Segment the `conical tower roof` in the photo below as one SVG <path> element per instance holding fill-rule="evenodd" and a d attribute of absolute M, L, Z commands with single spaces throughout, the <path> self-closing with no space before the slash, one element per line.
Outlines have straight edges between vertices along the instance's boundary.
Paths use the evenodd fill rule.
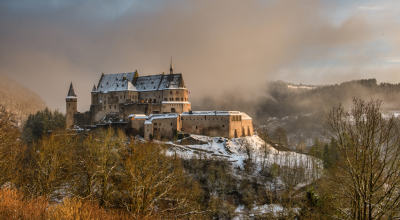
<path fill-rule="evenodd" d="M 97 90 L 95 85 L 94 84 L 92 91 L 92 92 L 96 92 Z"/>
<path fill-rule="evenodd" d="M 76 97 L 73 86 L 72 82 L 71 82 L 68 94 L 68 97 Z"/>

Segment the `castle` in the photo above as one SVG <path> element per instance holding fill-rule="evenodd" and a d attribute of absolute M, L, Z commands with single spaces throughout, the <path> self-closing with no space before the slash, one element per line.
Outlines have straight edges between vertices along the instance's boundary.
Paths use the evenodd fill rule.
<path fill-rule="evenodd" d="M 94 129 L 100 126 L 104 126 L 105 123 L 100 123 L 107 117 L 112 116 L 120 120 L 111 122 L 109 124 L 123 128 L 134 135 L 139 135 L 144 136 L 146 140 L 151 136 L 162 138 L 171 138 L 174 130 L 188 133 L 212 136 L 218 136 L 231 138 L 236 137 L 252 135 L 253 131 L 252 119 L 246 113 L 235 111 L 192 111 L 191 104 L 188 99 L 188 91 L 186 87 L 181 73 L 173 73 L 172 59 L 171 58 L 170 70 L 170 74 L 164 74 L 145 76 L 140 76 L 136 70 L 135 72 L 101 75 L 98 85 L 94 85 L 91 94 L 91 101 L 90 110 L 83 113 L 77 112 L 77 97 L 71 83 L 66 100 L 66 123 L 67 127 L 77 126 Z"/>

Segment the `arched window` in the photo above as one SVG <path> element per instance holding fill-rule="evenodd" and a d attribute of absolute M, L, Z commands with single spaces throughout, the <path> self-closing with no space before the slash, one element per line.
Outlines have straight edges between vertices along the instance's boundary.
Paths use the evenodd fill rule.
<path fill-rule="evenodd" d="M 198 126 L 196 126 L 196 129 L 198 129 Z"/>
<path fill-rule="evenodd" d="M 174 113 L 175 113 L 175 108 L 171 108 L 171 112 Z"/>
<path fill-rule="evenodd" d="M 69 105 L 70 107 L 70 102 Z"/>
<path fill-rule="evenodd" d="M 154 99 L 153 101 L 155 104 L 156 100 L 156 99 Z"/>

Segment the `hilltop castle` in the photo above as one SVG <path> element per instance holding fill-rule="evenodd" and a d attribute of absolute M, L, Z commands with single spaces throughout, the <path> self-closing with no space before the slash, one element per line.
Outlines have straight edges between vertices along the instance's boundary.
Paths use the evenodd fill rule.
<path fill-rule="evenodd" d="M 228 138 L 252 135 L 253 131 L 252 119 L 244 113 L 235 111 L 222 111 L 196 112 L 191 110 L 191 104 L 188 99 L 188 91 L 186 87 L 181 73 L 173 73 L 172 59 L 171 58 L 170 71 L 169 75 L 164 74 L 145 76 L 139 76 L 137 71 L 128 73 L 110 74 L 102 74 L 97 87 L 94 84 L 91 94 L 91 101 L 90 110 L 83 113 L 77 112 L 77 97 L 71 83 L 66 100 L 66 123 L 67 127 L 75 126 L 94 128 L 105 125 L 101 121 L 108 116 L 112 116 L 120 121 L 109 122 L 112 126 L 118 126 L 130 131 L 135 135 L 141 135 L 148 139 L 150 135 L 171 138 L 174 130 L 181 131 L 188 133 L 216 136 L 229 137 Z"/>

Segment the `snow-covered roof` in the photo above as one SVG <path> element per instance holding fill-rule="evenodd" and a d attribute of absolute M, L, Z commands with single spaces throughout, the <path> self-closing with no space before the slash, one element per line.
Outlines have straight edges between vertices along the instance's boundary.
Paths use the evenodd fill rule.
<path fill-rule="evenodd" d="M 132 114 L 127 117 L 132 118 L 133 117 L 135 119 L 146 119 L 149 117 L 144 114 Z"/>
<path fill-rule="evenodd" d="M 184 84 L 182 74 L 174 74 L 162 75 L 164 74 L 145 76 L 138 76 L 133 83 L 135 72 L 130 72 L 128 73 L 123 73 L 102 75 L 98 86 L 97 91 L 98 92 L 106 93 L 116 91 L 151 91 L 169 89 L 173 89 L 184 88 Z M 124 76 L 126 78 L 124 81 Z"/>
<path fill-rule="evenodd" d="M 137 91 L 136 89 L 130 81 L 126 80 L 124 81 L 121 82 L 123 83 L 117 83 L 117 88 L 116 86 L 115 91 Z"/>
<path fill-rule="evenodd" d="M 66 99 L 77 99 L 77 97 L 73 96 L 67 96 Z"/>
<path fill-rule="evenodd" d="M 216 115 L 241 115 L 242 113 L 238 111 L 193 111 L 191 112 L 184 112 L 183 111 L 182 116 L 199 115 L 211 115 L 209 116 Z"/>
<path fill-rule="evenodd" d="M 190 102 L 182 101 L 162 101 L 162 104 L 190 104 Z"/>
<path fill-rule="evenodd" d="M 241 111 L 242 119 L 243 120 L 250 120 L 253 119 L 246 114 L 247 113 L 242 112 Z"/>
<path fill-rule="evenodd" d="M 178 113 L 167 113 L 165 114 L 150 114 L 149 118 L 146 120 L 144 124 L 152 124 L 152 121 L 155 119 L 161 119 L 172 118 L 176 118 L 178 117 Z"/>

